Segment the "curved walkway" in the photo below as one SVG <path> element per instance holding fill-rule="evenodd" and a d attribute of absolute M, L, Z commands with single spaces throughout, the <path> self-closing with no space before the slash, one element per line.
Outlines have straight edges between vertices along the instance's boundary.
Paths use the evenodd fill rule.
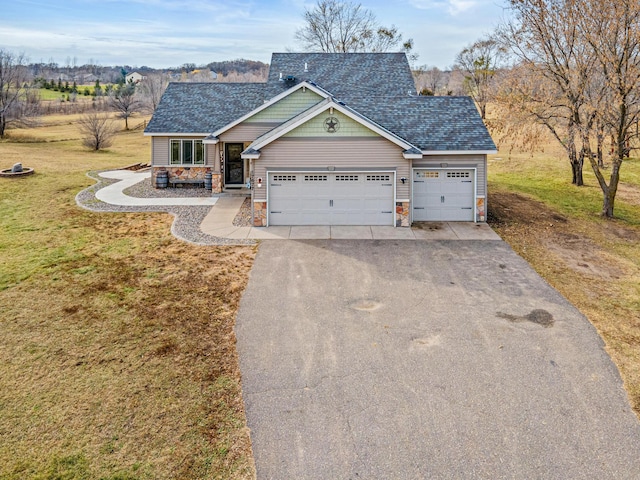
<path fill-rule="evenodd" d="M 95 195 L 97 199 L 113 205 L 126 206 L 207 206 L 211 206 L 215 205 L 218 199 L 217 197 L 169 198 L 137 198 L 126 195 L 122 192 L 127 188 L 146 179 L 150 178 L 150 172 L 135 172 L 127 170 L 116 170 L 99 173 L 101 177 L 120 180 L 97 191 Z"/>

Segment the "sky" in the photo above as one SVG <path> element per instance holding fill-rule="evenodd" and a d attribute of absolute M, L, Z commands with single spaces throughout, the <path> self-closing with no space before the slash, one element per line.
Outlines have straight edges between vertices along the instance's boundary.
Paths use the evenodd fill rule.
<path fill-rule="evenodd" d="M 295 39 L 295 32 L 304 25 L 305 8 L 312 9 L 316 2 L 308 0 L 80 0 L 0 0 L 0 48 L 26 55 L 31 63 L 55 61 L 63 67 L 69 59 L 79 65 L 90 63 L 106 66 L 112 65 L 147 66 L 155 68 L 171 68 L 187 63 L 202 65 L 212 62 L 243 58 L 269 63 L 271 52 L 302 51 Z M 503 0 L 360 0 L 361 5 L 375 14 L 379 24 L 386 26 L 395 25 L 403 36 L 414 40 L 414 52 L 419 55 L 415 65 L 435 66 L 444 69 L 453 65 L 457 52 L 493 29 L 504 15 Z"/>

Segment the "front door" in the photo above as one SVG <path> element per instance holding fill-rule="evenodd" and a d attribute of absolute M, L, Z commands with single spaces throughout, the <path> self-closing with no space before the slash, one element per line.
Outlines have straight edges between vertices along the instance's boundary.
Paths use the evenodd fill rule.
<path fill-rule="evenodd" d="M 243 149 L 243 143 L 227 143 L 225 146 L 225 162 L 224 166 L 225 174 L 225 185 L 240 185 L 244 183 L 244 162 L 241 156 Z"/>

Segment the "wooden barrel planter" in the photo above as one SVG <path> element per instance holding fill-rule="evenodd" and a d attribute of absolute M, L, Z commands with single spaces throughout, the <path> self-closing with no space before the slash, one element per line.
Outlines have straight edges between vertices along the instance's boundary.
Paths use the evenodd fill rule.
<path fill-rule="evenodd" d="M 156 188 L 167 188 L 168 184 L 168 173 L 165 171 L 161 171 L 156 174 Z"/>

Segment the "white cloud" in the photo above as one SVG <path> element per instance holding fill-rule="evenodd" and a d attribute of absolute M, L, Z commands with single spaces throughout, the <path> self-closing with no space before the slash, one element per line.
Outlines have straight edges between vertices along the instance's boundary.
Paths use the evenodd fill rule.
<path fill-rule="evenodd" d="M 469 10 L 477 5 L 477 2 L 474 0 L 449 0 L 448 2 L 449 6 L 448 10 L 451 15 L 456 15 L 463 12 Z"/>
<path fill-rule="evenodd" d="M 425 10 L 435 9 L 447 11 L 450 15 L 454 16 L 467 11 L 477 6 L 479 2 L 476 0 L 409 0 L 410 5 L 418 9 Z"/>

